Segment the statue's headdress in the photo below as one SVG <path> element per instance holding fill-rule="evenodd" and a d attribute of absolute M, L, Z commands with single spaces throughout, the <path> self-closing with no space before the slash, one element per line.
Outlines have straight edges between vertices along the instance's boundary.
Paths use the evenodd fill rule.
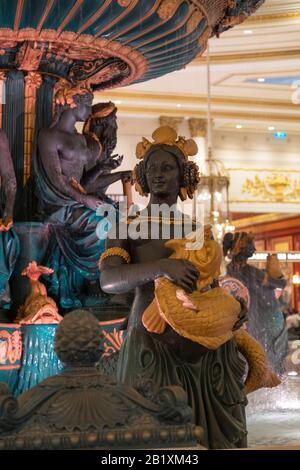
<path fill-rule="evenodd" d="M 177 132 L 172 128 L 168 126 L 161 126 L 152 133 L 153 143 L 144 137 L 143 137 L 141 142 L 138 143 L 136 149 L 136 156 L 141 162 L 134 167 L 133 174 L 133 180 L 136 189 L 140 195 L 147 195 L 146 181 L 145 176 L 145 169 L 143 163 L 147 156 L 157 145 L 169 146 L 177 149 L 176 155 L 178 155 L 182 158 L 183 168 L 183 184 L 181 185 L 179 195 L 182 200 L 184 200 L 188 197 L 192 199 L 193 198 L 193 194 L 197 188 L 200 179 L 198 166 L 193 162 L 188 160 L 188 157 L 196 155 L 199 150 L 195 141 L 191 139 L 186 139 L 181 136 L 177 136 Z"/>
<path fill-rule="evenodd" d="M 177 132 L 172 128 L 168 126 L 162 126 L 157 129 L 152 133 L 153 142 L 150 142 L 147 138 L 143 137 L 141 142 L 138 143 L 136 149 L 136 157 L 139 159 L 143 159 L 153 145 L 162 144 L 173 146 L 176 146 L 182 153 L 185 160 L 188 160 L 188 157 L 196 155 L 198 151 L 197 145 L 195 141 L 191 139 L 185 139 L 184 137 L 180 136 L 177 137 Z"/>
<path fill-rule="evenodd" d="M 62 79 L 57 82 L 55 86 L 54 94 L 55 112 L 55 116 L 53 121 L 50 127 L 54 127 L 57 123 L 61 115 L 68 107 L 72 108 L 76 108 L 77 105 L 75 97 L 78 95 L 88 95 L 93 96 L 92 90 L 88 84 L 84 82 L 80 82 L 75 85 L 68 82 L 67 80 Z"/>
<path fill-rule="evenodd" d="M 92 113 L 91 115 L 85 123 L 84 125 L 83 132 L 85 134 L 90 132 L 91 127 L 91 123 L 94 119 L 107 117 L 113 113 L 116 113 L 117 109 L 114 103 L 110 101 L 108 102 L 100 103 L 96 103 L 96 104 L 92 106 Z"/>
<path fill-rule="evenodd" d="M 85 82 L 81 82 L 75 85 L 73 85 L 68 82 L 64 80 L 57 84 L 56 88 L 55 97 L 55 104 L 62 106 L 69 106 L 72 108 L 76 108 L 76 102 L 74 99 L 76 95 L 83 95 L 88 94 L 93 95 L 92 90 Z"/>

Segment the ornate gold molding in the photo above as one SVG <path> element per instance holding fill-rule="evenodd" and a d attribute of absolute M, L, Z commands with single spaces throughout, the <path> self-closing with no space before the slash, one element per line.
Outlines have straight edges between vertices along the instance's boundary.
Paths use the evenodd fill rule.
<path fill-rule="evenodd" d="M 111 90 L 108 95 L 114 98 L 122 100 L 131 99 L 133 102 L 139 100 L 152 101 L 165 101 L 176 104 L 179 103 L 188 105 L 196 102 L 203 105 L 207 105 L 207 96 L 206 94 L 170 93 L 146 92 L 119 90 Z M 256 98 L 257 99 L 249 99 L 241 97 L 221 96 L 215 96 L 211 98 L 212 104 L 226 106 L 234 105 L 235 106 L 239 105 L 244 107 L 255 106 L 265 109 L 267 107 L 282 108 L 286 108 L 291 110 L 295 110 L 295 105 L 292 104 L 290 100 L 286 101 Z M 101 98 L 107 94 L 104 90 L 100 92 L 95 92 L 95 96 Z"/>
<path fill-rule="evenodd" d="M 272 213 L 268 213 L 266 214 L 260 214 L 255 216 L 242 218 L 240 219 L 234 220 L 234 224 L 236 228 L 240 228 L 264 223 L 275 222 L 292 218 L 295 218 L 296 214 Z"/>
<path fill-rule="evenodd" d="M 274 122 L 283 122 L 300 123 L 300 117 L 297 115 L 291 115 L 282 113 L 280 114 L 258 113 L 254 114 L 250 111 L 245 113 L 239 112 L 221 111 L 213 110 L 213 119 L 221 118 L 228 119 L 235 119 L 240 120 L 244 119 L 257 122 L 270 122 L 271 119 Z M 166 107 L 156 105 L 152 107 L 148 106 L 147 109 L 144 105 L 138 106 L 134 105 L 132 106 L 125 104 L 118 104 L 119 113 L 134 113 L 143 115 L 147 114 L 156 115 L 163 115 L 166 111 Z M 184 107 L 176 109 L 167 109 L 168 114 L 172 116 L 189 116 L 206 119 L 206 110 Z M 104 98 L 107 99 L 112 99 L 112 94 L 109 98 Z M 103 93 L 102 95 L 103 100 L 105 95 Z"/>
<path fill-rule="evenodd" d="M 231 199 L 230 197 L 230 204 L 265 204 L 268 202 L 275 202 L 273 201 L 267 201 L 264 199 Z M 300 202 L 300 198 L 293 200 L 292 199 L 287 201 L 285 200 L 278 202 L 277 200 L 277 203 L 289 205 L 293 204 L 297 204 L 297 206 Z M 249 208 L 248 206 L 248 210 L 249 212 Z M 241 212 L 240 209 L 239 212 Z"/>
<path fill-rule="evenodd" d="M 17 43 L 27 41 L 42 44 L 45 42 L 51 43 L 52 50 L 67 58 L 72 59 L 75 57 L 87 61 L 112 55 L 119 58 L 128 64 L 130 71 L 117 86 L 124 86 L 141 77 L 145 74 L 148 69 L 148 63 L 145 57 L 139 52 L 131 47 L 122 44 L 116 41 L 111 41 L 103 37 L 97 37 L 86 34 L 80 36 L 76 33 L 68 31 L 59 32 L 55 30 L 46 29 L 39 30 L 31 28 L 25 28 L 17 31 L 7 28 L 0 28 L 0 48 L 16 47 Z"/>
<path fill-rule="evenodd" d="M 207 129 L 207 119 L 190 118 L 188 121 L 190 133 L 192 138 L 197 137 L 206 137 Z"/>
<path fill-rule="evenodd" d="M 25 89 L 24 96 L 25 94 L 24 112 L 25 116 L 24 117 L 24 168 L 23 181 L 24 187 L 27 182 L 30 176 L 31 172 L 31 163 L 32 149 L 35 131 L 36 109 L 36 93 L 37 89 L 41 86 L 42 82 L 42 77 L 39 73 L 33 72 L 29 72 L 24 79 L 25 83 Z"/>
<path fill-rule="evenodd" d="M 256 62 L 261 59 L 266 60 L 275 60 L 293 58 L 298 60 L 300 52 L 299 48 L 295 48 L 293 49 L 283 49 L 263 50 L 260 49 L 254 52 L 250 52 L 230 53 L 219 54 L 210 52 L 210 62 L 214 63 L 243 62 L 254 61 Z M 205 55 L 199 55 L 187 66 L 204 65 L 207 60 Z"/>
<path fill-rule="evenodd" d="M 178 131 L 178 126 L 182 123 L 183 119 L 183 117 L 162 116 L 161 116 L 159 118 L 160 126 L 169 126 L 173 128 L 177 133 Z"/>
<path fill-rule="evenodd" d="M 300 18 L 300 11 L 293 11 L 295 12 L 277 13 L 261 15 L 253 15 L 247 18 L 247 22 L 256 23 L 260 24 L 263 22 L 277 21 L 279 20 L 280 22 L 287 21 Z"/>
<path fill-rule="evenodd" d="M 282 174 L 274 174 L 263 179 L 256 174 L 253 179 L 247 178 L 242 187 L 242 193 L 246 193 L 251 194 L 254 198 L 259 197 L 263 197 L 265 201 L 276 202 L 285 202 L 293 200 L 300 200 L 300 180 L 293 179 L 289 176 Z"/>
<path fill-rule="evenodd" d="M 300 173 L 300 170 L 295 169 L 275 168 L 261 168 L 243 167 L 236 167 L 232 168 L 227 168 L 228 171 L 239 171 L 250 172 L 248 171 L 257 172 L 264 172 L 273 173 L 277 172 L 282 174 L 283 173 Z"/>

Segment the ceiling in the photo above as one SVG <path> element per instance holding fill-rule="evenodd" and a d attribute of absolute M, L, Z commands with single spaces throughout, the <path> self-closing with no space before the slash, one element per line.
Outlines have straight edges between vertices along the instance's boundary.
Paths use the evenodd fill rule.
<path fill-rule="evenodd" d="M 211 39 L 209 47 L 212 93 L 212 109 L 215 127 L 222 130 L 234 130 L 237 125 L 254 132 L 268 132 L 268 128 L 298 134 L 300 129 L 300 1 L 266 0 L 265 4 L 255 14 L 242 24 L 224 33 L 218 38 Z M 109 99 L 116 100 L 120 115 L 135 116 L 155 116 L 164 115 L 206 118 L 207 102 L 207 60 L 205 56 L 198 58 L 186 68 L 155 80 L 101 93 L 96 96 L 97 101 Z"/>

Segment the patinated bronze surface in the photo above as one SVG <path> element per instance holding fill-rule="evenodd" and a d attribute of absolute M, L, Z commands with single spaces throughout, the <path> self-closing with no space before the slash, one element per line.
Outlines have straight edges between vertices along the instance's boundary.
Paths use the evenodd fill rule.
<path fill-rule="evenodd" d="M 13 163 L 11 157 L 8 140 L 6 135 L 4 131 L 0 128 L 0 166 L 1 188 L 5 196 L 5 203 L 3 212 L 2 217 L 0 220 L 0 231 L 6 231 L 10 229 L 13 224 L 13 212 L 17 188 L 15 173 Z"/>
<path fill-rule="evenodd" d="M 248 263 L 248 259 L 252 257 L 255 251 L 255 241 L 253 235 L 243 232 L 238 232 L 233 235 L 230 233 L 225 235 L 223 243 L 224 254 L 230 256 L 231 260 L 227 267 L 227 274 L 239 280 L 247 287 L 250 297 L 250 302 L 248 316 L 248 330 L 251 335 L 261 343 L 266 352 L 271 366 L 277 373 L 282 374 L 284 370 L 284 359 L 287 354 L 288 343 L 286 327 L 280 305 L 275 296 L 275 288 L 283 289 L 286 285 L 286 281 L 281 272 L 278 260 L 270 257 L 267 263 L 266 269 L 259 269 Z"/>
<path fill-rule="evenodd" d="M 150 199 L 147 209 L 139 214 L 141 224 L 150 224 L 153 204 L 165 204 L 169 207 L 173 207 L 173 221 L 170 225 L 170 233 L 168 237 L 163 236 L 163 218 L 158 220 L 159 238 L 154 240 L 151 235 L 146 239 L 130 237 L 130 220 L 127 225 L 128 235 L 126 239 L 117 238 L 107 240 L 106 249 L 121 248 L 129 254 L 130 262 L 117 254 L 106 257 L 101 265 L 101 284 L 103 289 L 110 293 L 120 293 L 135 289 L 135 297 L 129 319 L 128 332 L 120 352 L 117 375 L 120 382 L 132 385 L 145 378 L 150 378 L 160 385 L 180 385 L 186 390 L 193 413 L 195 423 L 202 426 L 205 431 L 205 445 L 212 448 L 246 447 L 245 396 L 243 379 L 244 363 L 238 355 L 236 343 L 232 340 L 228 341 L 214 352 L 201 345 L 181 336 L 168 326 L 162 334 L 148 333 L 142 323 L 142 315 L 154 298 L 155 279 L 165 277 L 189 293 L 195 289 L 199 273 L 193 263 L 188 260 L 168 258 L 173 251 L 165 245 L 166 240 L 174 238 L 176 224 L 181 215 L 176 206 L 177 199 L 181 189 L 192 188 L 195 183 L 193 171 L 186 173 L 186 157 L 176 146 L 156 141 L 154 145 L 147 149 L 143 159 L 135 171 L 135 175 L 142 190 L 149 189 Z"/>
<path fill-rule="evenodd" d="M 59 326 L 56 334 L 55 349 L 60 359 L 64 362 L 65 370 L 58 375 L 50 377 L 16 399 L 10 394 L 6 385 L 0 384 L 0 449 L 81 449 L 96 448 L 100 449 L 182 447 L 195 446 L 202 436 L 202 431 L 191 423 L 192 419 L 191 409 L 187 406 L 186 395 L 180 387 L 165 387 L 160 389 L 150 382 L 140 382 L 137 390 L 125 385 L 116 385 L 109 376 L 100 375 L 95 366 L 101 355 L 101 332 L 98 322 L 92 314 L 84 311 L 74 311 L 66 316 Z"/>

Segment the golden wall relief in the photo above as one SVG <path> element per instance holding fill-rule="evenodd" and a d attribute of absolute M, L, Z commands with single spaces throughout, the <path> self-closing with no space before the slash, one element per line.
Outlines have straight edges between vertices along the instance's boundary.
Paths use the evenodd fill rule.
<path fill-rule="evenodd" d="M 272 167 L 270 169 L 266 168 L 245 168 L 242 167 L 238 168 L 227 168 L 230 176 L 230 184 L 229 193 L 230 203 L 241 203 L 268 204 L 274 205 L 274 208 L 289 204 L 291 205 L 300 204 L 300 170 L 288 168 L 288 169 Z"/>
<path fill-rule="evenodd" d="M 281 202 L 300 199 L 300 179 L 295 179 L 289 175 L 279 174 L 273 174 L 264 178 L 257 175 L 255 175 L 253 179 L 247 178 L 242 187 L 242 193 L 246 193 L 249 194 L 255 198 L 263 198 L 267 201 Z"/>

